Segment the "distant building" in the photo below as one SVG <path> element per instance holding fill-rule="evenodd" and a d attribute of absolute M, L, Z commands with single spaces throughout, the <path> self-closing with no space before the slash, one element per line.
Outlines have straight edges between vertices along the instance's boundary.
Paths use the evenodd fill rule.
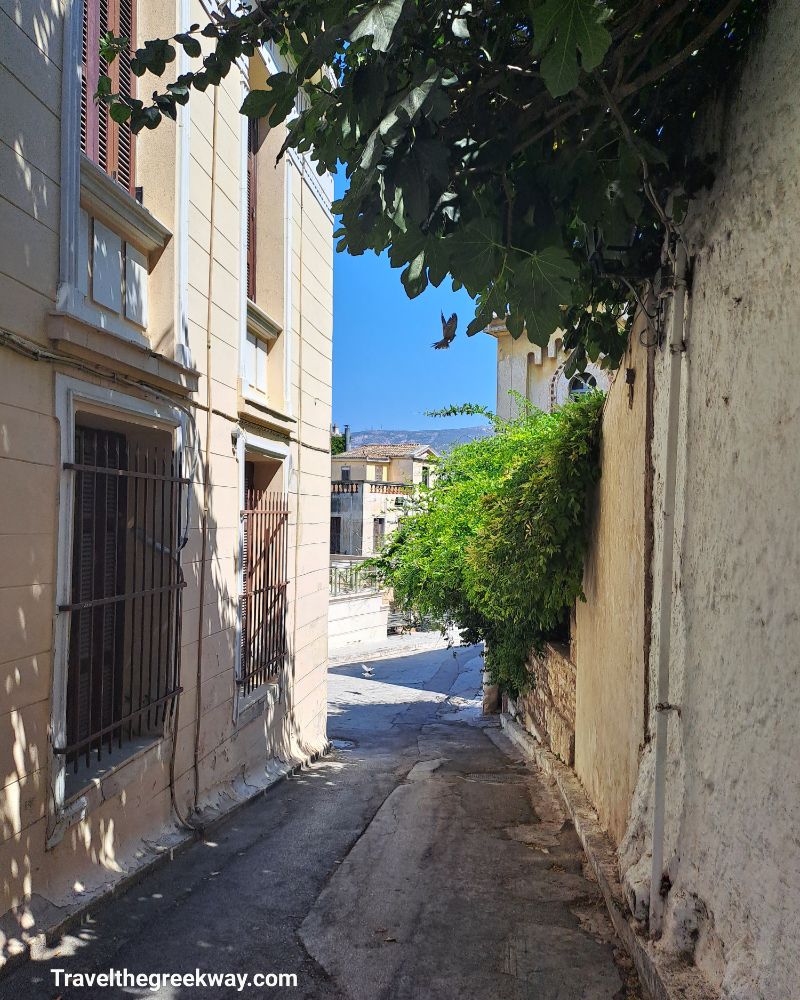
<path fill-rule="evenodd" d="M 560 406 L 571 397 L 595 388 L 607 391 L 610 384 L 608 373 L 596 364 L 590 364 L 585 372 L 567 378 L 563 371 L 570 355 L 563 348 L 563 332 L 555 331 L 545 349 L 533 344 L 524 335 L 513 339 L 502 320 L 494 320 L 486 331 L 497 339 L 497 415 L 508 420 L 517 416 L 517 406 L 511 393 L 516 392 L 540 409 L 549 412 L 556 406 Z"/>
<path fill-rule="evenodd" d="M 428 445 L 407 442 L 398 444 L 374 444 L 353 448 L 332 457 L 330 548 L 332 555 L 370 556 L 380 548 L 385 538 L 393 532 L 415 486 L 432 484 L 435 474 L 435 467 L 440 455 Z"/>

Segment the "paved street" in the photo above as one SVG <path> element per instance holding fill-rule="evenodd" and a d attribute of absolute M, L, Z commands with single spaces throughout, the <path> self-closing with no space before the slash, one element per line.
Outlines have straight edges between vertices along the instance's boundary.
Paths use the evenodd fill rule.
<path fill-rule="evenodd" d="M 415 1000 L 625 1000 L 640 996 L 629 964 L 617 947 L 596 884 L 587 878 L 578 841 L 553 788 L 526 766 L 495 724 L 479 717 L 480 658 L 474 648 L 436 650 L 370 664 L 331 669 L 329 733 L 336 747 L 330 756 L 237 813 L 208 842 L 198 844 L 100 911 L 85 929 L 64 941 L 58 955 L 46 962 L 29 963 L 0 983 L 0 996 L 22 1000 L 155 997 L 161 1000 L 279 997 Z M 297 973 L 297 988 L 177 987 L 56 988 L 50 967 L 85 973 L 127 969 L 131 972 Z"/>

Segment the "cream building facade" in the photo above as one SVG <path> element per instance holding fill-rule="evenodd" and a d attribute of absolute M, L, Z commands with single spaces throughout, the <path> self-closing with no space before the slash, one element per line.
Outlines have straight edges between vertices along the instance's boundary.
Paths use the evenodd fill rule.
<path fill-rule="evenodd" d="M 396 529 L 415 487 L 432 485 L 439 456 L 430 446 L 413 443 L 373 444 L 353 448 L 331 457 L 331 554 L 367 556 L 377 552 L 384 540 Z"/>
<path fill-rule="evenodd" d="M 244 94 L 281 68 L 275 52 L 265 50 L 236 66 L 219 87 L 194 95 L 177 119 L 136 137 L 108 120 L 91 99 L 99 66 L 92 56 L 99 33 L 106 28 L 139 40 L 173 34 L 209 17 L 200 0 L 123 0 L 109 8 L 95 0 L 35 0 L 3 6 L 0 42 L 0 429 L 0 773 L 2 784 L 0 962 L 32 938 L 189 833 L 185 828 L 230 806 L 325 747 L 330 471 L 332 250 L 331 181 L 294 153 L 274 164 L 283 131 L 250 124 L 237 113 Z M 123 57 L 114 71 L 118 87 L 152 91 L 154 81 L 133 79 Z"/>
<path fill-rule="evenodd" d="M 592 388 L 607 390 L 609 386 L 609 374 L 597 364 L 590 363 L 585 372 L 568 377 L 563 373 L 570 354 L 563 349 L 563 332 L 554 332 L 545 349 L 533 344 L 524 336 L 513 338 L 502 320 L 494 319 L 485 332 L 495 337 L 497 342 L 497 415 L 503 419 L 513 419 L 519 414 L 516 393 L 538 408 L 547 412 L 567 401 L 572 393 L 580 393 Z"/>

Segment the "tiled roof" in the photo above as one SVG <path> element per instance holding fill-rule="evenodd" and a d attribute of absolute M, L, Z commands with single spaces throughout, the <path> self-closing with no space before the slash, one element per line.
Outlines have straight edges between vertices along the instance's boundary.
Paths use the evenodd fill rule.
<path fill-rule="evenodd" d="M 387 460 L 393 458 L 414 458 L 429 450 L 435 457 L 437 453 L 428 445 L 415 442 L 395 444 L 372 444 L 360 446 L 341 453 L 332 457 L 339 459 L 360 459 Z"/>

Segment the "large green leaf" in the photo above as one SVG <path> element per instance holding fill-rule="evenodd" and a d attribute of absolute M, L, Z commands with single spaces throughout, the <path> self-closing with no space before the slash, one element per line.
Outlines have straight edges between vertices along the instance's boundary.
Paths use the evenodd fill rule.
<path fill-rule="evenodd" d="M 602 23 L 605 9 L 593 0 L 545 0 L 533 13 L 534 39 L 534 54 L 545 53 L 541 63 L 542 76 L 549 91 L 555 97 L 562 96 L 575 88 L 578 82 L 578 49 L 581 56 L 581 65 L 585 71 L 590 72 L 600 64 L 611 43 L 611 35 Z"/>
<path fill-rule="evenodd" d="M 563 247 L 551 247 L 534 254 L 515 269 L 514 291 L 517 301 L 512 303 L 512 312 L 521 312 L 525 317 L 528 339 L 539 346 L 546 346 L 552 334 L 559 326 L 563 307 L 571 303 L 574 293 L 573 284 L 578 275 L 578 268 Z"/>
<path fill-rule="evenodd" d="M 357 19 L 356 24 L 350 33 L 350 41 L 354 42 L 368 36 L 372 36 L 372 47 L 378 51 L 385 52 L 389 49 L 396 26 L 406 4 L 406 0 L 378 0 L 378 2 L 370 4 L 362 15 Z"/>
<path fill-rule="evenodd" d="M 419 226 L 427 219 L 431 209 L 430 201 L 432 187 L 437 197 L 446 184 L 448 177 L 447 151 L 443 145 L 431 139 L 418 139 L 398 164 L 396 175 L 397 182 L 402 189 L 404 206 L 412 222 Z"/>
<path fill-rule="evenodd" d="M 452 240 L 451 259 L 451 272 L 454 278 L 461 282 L 470 294 L 475 295 L 486 286 L 486 278 L 498 273 L 498 264 L 502 249 L 500 223 L 496 216 L 487 216 L 471 222 Z"/>
<path fill-rule="evenodd" d="M 440 76 L 437 72 L 407 89 L 403 97 L 384 117 L 368 138 L 358 165 L 363 174 L 357 188 L 371 179 L 371 173 L 377 165 L 386 149 L 403 129 L 415 119 L 436 87 L 440 85 Z"/>

